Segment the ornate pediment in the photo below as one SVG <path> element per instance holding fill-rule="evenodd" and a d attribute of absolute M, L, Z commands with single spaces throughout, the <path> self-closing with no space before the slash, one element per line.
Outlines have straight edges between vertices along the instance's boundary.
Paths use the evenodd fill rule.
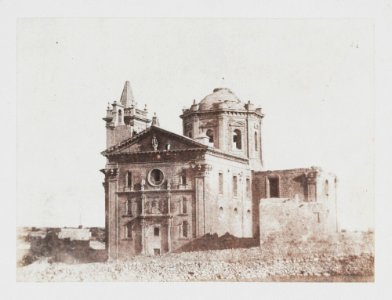
<path fill-rule="evenodd" d="M 154 152 L 158 153 L 163 152 L 182 151 L 200 149 L 206 149 L 206 146 L 191 139 L 165 130 L 158 127 L 153 126 L 137 135 L 118 144 L 101 153 L 106 156 L 109 156 L 117 154 L 128 154 L 145 152 L 147 153 Z"/>

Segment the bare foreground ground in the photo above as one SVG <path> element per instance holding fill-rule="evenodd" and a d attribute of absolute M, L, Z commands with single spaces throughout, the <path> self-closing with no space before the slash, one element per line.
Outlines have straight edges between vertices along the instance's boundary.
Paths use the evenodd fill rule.
<path fill-rule="evenodd" d="M 33 231 L 29 229 L 18 230 L 17 255 L 18 259 L 16 273 L 18 281 L 50 282 L 69 281 L 285 281 L 374 282 L 374 234 L 369 232 L 343 232 L 327 236 L 309 237 L 305 240 L 293 240 L 284 235 L 264 241 L 261 247 L 253 241 L 247 241 L 240 245 L 235 243 L 236 239 L 228 234 L 221 237 L 209 236 L 193 242 L 181 250 L 190 252 L 169 253 L 159 256 L 136 256 L 126 261 L 106 262 L 106 253 L 104 249 L 102 230 L 95 229 L 89 245 L 61 244 L 51 229 L 47 230 L 46 237 L 33 244 L 28 237 Z M 41 234 L 44 230 L 34 232 Z"/>
<path fill-rule="evenodd" d="M 264 254 L 259 247 L 244 249 L 232 249 L 179 253 L 173 253 L 156 257 L 138 256 L 125 262 L 88 263 L 82 264 L 49 263 L 47 259 L 41 259 L 29 265 L 17 268 L 17 281 L 24 281 L 374 281 L 374 258 L 372 254 L 368 254 L 336 256 L 310 254 L 294 258 L 285 258 L 269 257 Z"/>

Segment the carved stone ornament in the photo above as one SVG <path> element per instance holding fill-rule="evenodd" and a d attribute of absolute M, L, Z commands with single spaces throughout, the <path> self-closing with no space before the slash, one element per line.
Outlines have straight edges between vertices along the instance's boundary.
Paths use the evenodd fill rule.
<path fill-rule="evenodd" d="M 205 123 L 200 125 L 200 128 L 204 128 L 202 129 L 207 128 L 216 127 L 217 125 L 217 123 L 213 121 L 209 121 Z"/>
<path fill-rule="evenodd" d="M 152 146 L 155 152 L 156 150 L 157 152 L 158 146 L 158 141 L 155 135 L 152 137 L 152 141 L 151 144 L 152 142 Z"/>
<path fill-rule="evenodd" d="M 105 175 L 106 176 L 110 178 L 110 177 L 114 177 L 118 175 L 118 169 L 116 168 L 109 168 L 107 169 L 103 169 L 101 170 Z"/>
<path fill-rule="evenodd" d="M 212 169 L 212 165 L 207 164 L 203 163 L 201 163 L 191 162 L 191 169 L 197 173 L 195 174 L 204 175 L 205 175 L 209 173 Z"/>
<path fill-rule="evenodd" d="M 237 120 L 231 120 L 230 119 L 229 126 L 239 127 L 243 127 L 245 126 L 245 122 Z"/>

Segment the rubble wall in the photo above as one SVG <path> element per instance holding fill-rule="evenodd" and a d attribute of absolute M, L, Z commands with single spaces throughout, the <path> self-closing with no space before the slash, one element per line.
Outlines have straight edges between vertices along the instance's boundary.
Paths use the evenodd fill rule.
<path fill-rule="evenodd" d="M 302 202 L 287 198 L 269 198 L 260 200 L 260 220 L 260 240 L 261 244 L 271 242 L 278 240 L 281 242 L 306 241 L 310 238 L 321 237 L 325 234 L 334 232 L 335 228 L 329 225 L 331 216 L 330 212 L 323 203 L 311 202 Z"/>

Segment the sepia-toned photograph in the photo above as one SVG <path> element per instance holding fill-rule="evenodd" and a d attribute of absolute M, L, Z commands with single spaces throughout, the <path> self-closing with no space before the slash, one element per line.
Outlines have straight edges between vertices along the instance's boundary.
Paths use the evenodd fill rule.
<path fill-rule="evenodd" d="M 194 282 L 374 282 L 375 265 L 374 234 L 374 134 L 375 130 L 374 73 L 374 24 L 368 19 L 112 18 L 19 18 L 17 24 L 17 210 L 16 281 L 21 282 L 159 282 L 163 281 Z"/>

